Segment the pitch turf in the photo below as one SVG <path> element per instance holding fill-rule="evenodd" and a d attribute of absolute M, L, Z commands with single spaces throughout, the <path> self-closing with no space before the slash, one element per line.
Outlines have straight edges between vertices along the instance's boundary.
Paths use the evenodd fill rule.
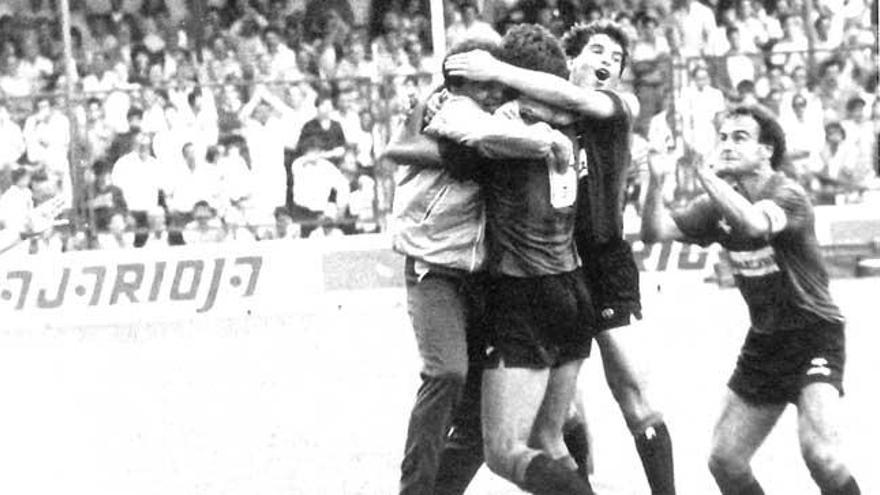
<path fill-rule="evenodd" d="M 28 331 L 0 330 L 0 494 L 177 495 L 394 494 L 407 416 L 417 385 L 418 362 L 399 289 L 366 294 L 338 294 L 319 303 L 303 304 L 300 314 L 218 320 L 194 320 L 171 325 L 142 323 L 134 326 Z M 737 291 L 694 282 L 692 274 L 684 280 L 644 281 L 645 322 L 627 331 L 641 341 L 637 357 L 647 372 L 652 399 L 664 413 L 673 436 L 679 494 L 698 495 L 717 493 L 704 465 L 709 437 L 727 379 L 746 328 L 746 313 Z M 877 313 L 880 278 L 833 281 L 833 292 L 849 318 L 847 391 L 841 420 L 850 463 L 865 493 L 880 493 L 880 480 L 873 448 L 880 443 L 876 379 L 880 374 Z M 594 484 L 600 494 L 648 494 L 635 449 L 602 377 L 598 357 L 585 366 L 581 380 L 594 438 L 595 468 Z M 801 463 L 796 443 L 794 410 L 788 410 L 753 463 L 768 494 L 817 493 Z M 489 495 L 518 493 L 513 486 L 482 470 L 469 493 Z"/>

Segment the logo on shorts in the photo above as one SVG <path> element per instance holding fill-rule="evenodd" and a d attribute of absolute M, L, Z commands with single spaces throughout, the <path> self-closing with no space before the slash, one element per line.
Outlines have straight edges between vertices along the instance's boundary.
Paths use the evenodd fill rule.
<path fill-rule="evenodd" d="M 831 370 L 828 366 L 828 362 L 826 358 L 818 357 L 811 360 L 810 367 L 805 374 L 809 376 L 815 375 L 830 376 L 831 374 Z"/>

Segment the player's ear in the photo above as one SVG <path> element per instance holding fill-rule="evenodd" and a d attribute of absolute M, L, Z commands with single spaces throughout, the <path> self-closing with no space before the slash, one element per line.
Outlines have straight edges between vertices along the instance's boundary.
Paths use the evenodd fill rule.
<path fill-rule="evenodd" d="M 768 161 L 772 158 L 773 154 L 773 146 L 769 144 L 759 143 L 759 148 L 761 152 L 761 158 Z"/>

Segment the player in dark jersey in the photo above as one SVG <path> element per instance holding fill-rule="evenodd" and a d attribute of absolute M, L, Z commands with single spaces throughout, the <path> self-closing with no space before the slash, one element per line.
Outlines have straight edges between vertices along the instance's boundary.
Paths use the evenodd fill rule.
<path fill-rule="evenodd" d="M 592 494 L 589 481 L 577 475 L 562 438 L 562 424 L 572 400 L 580 365 L 589 352 L 592 337 L 593 311 L 573 239 L 577 180 L 576 171 L 568 163 L 561 169 L 549 165 L 545 160 L 524 159 L 516 160 L 489 160 L 481 164 L 481 186 L 485 196 L 487 215 L 488 269 L 492 277 L 487 306 L 490 317 L 487 356 L 482 385 L 482 426 L 486 461 L 491 470 L 533 494 Z M 533 24 L 513 27 L 502 40 L 502 52 L 514 62 L 567 77 L 566 61 L 560 44 L 547 30 Z M 471 114 L 468 121 L 442 107 L 425 131 L 479 148 L 491 128 L 476 121 L 479 117 Z M 525 40 L 534 56 L 525 57 L 507 49 Z M 516 101 L 508 108 L 503 107 L 497 112 L 522 121 Z M 563 137 L 570 154 L 572 143 Z"/>
<path fill-rule="evenodd" d="M 750 312 L 751 325 L 730 381 L 724 408 L 715 428 L 709 466 L 722 494 L 764 494 L 750 467 L 751 459 L 790 402 L 797 406 L 800 449 L 811 475 L 824 495 L 859 495 L 860 489 L 840 457 L 839 430 L 834 418 L 840 406 L 845 355 L 844 318 L 830 296 L 828 276 L 816 241 L 813 208 L 803 187 L 779 171 L 785 151 L 785 137 L 778 122 L 758 108 L 742 107 L 730 111 L 721 121 L 715 153 L 710 162 L 695 164 L 696 177 L 707 192 L 674 212 L 664 207 L 661 190 L 670 172 L 653 163 L 642 227 L 644 242 L 672 239 L 706 245 L 717 242 L 729 253 L 735 280 Z"/>
<path fill-rule="evenodd" d="M 626 173 L 630 163 L 630 144 L 633 115 L 638 113 L 635 97 L 614 91 L 628 57 L 628 40 L 620 27 L 611 21 L 597 21 L 589 24 L 573 26 L 564 36 L 563 44 L 573 67 L 569 83 L 542 74 L 502 64 L 486 52 L 471 52 L 450 57 L 446 64 L 451 73 L 478 80 L 494 80 L 514 88 L 536 99 L 576 114 L 572 127 L 578 143 L 578 166 L 579 172 L 576 241 L 599 320 L 596 339 L 602 354 L 606 379 L 632 433 L 652 492 L 656 495 L 675 494 L 672 448 L 669 432 L 661 415 L 646 398 L 640 370 L 630 358 L 631 339 L 638 338 L 637 332 L 616 330 L 629 325 L 632 316 L 641 317 L 638 271 L 629 243 L 624 240 L 622 212 Z M 564 122 L 569 116 L 548 114 L 540 107 L 529 107 L 539 118 Z"/>

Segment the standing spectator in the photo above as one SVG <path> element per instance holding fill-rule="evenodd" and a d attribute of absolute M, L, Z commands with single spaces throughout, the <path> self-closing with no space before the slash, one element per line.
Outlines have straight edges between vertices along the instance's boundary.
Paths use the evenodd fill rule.
<path fill-rule="evenodd" d="M 257 86 L 250 100 L 239 112 L 239 118 L 244 123 L 243 132 L 250 155 L 251 171 L 254 183 L 255 193 L 251 198 L 253 213 L 257 218 L 253 218 L 263 229 L 271 226 L 273 219 L 272 215 L 275 208 L 286 204 L 287 188 L 287 179 L 284 163 L 284 147 L 289 147 L 293 138 L 290 134 L 288 124 L 294 113 L 282 100 L 270 92 L 263 86 Z"/>
<path fill-rule="evenodd" d="M 141 132 L 142 126 L 143 110 L 139 107 L 133 106 L 128 109 L 126 116 L 127 129 L 115 135 L 108 149 L 106 158 L 108 163 L 115 164 L 119 158 L 133 150 L 135 137 Z"/>
<path fill-rule="evenodd" d="M 365 78 L 375 82 L 378 78 L 378 70 L 375 62 L 366 59 L 367 48 L 364 40 L 352 37 L 349 41 L 343 48 L 343 56 L 338 65 L 336 72 L 337 78 Z"/>
<path fill-rule="evenodd" d="M 846 102 L 858 91 L 847 83 L 844 73 L 844 64 L 841 59 L 834 57 L 819 65 L 819 82 L 816 94 L 822 103 L 825 122 L 838 121 L 844 118 L 846 114 L 845 108 Z"/>
<path fill-rule="evenodd" d="M 103 105 L 101 100 L 95 97 L 90 97 L 86 103 L 86 112 L 83 132 L 85 136 L 86 156 L 88 161 L 104 160 L 111 146 L 116 135 L 114 131 L 107 123 L 105 118 Z"/>
<path fill-rule="evenodd" d="M 711 85 L 708 69 L 703 66 L 699 66 L 692 71 L 692 83 L 682 90 L 681 101 L 681 110 L 684 124 L 683 131 L 685 142 L 701 157 L 707 157 L 714 145 L 715 129 L 714 120 L 717 114 L 726 108 L 725 99 L 721 91 Z"/>
<path fill-rule="evenodd" d="M 68 154 L 70 143 L 70 124 L 68 118 L 55 108 L 50 99 L 45 96 L 37 96 L 34 100 L 34 113 L 25 120 L 23 131 L 29 161 L 44 168 L 56 190 L 66 199 L 68 207 L 72 201 L 72 186 L 68 160 Z"/>
<path fill-rule="evenodd" d="M 291 81 L 301 79 L 303 75 L 298 66 L 295 53 L 284 43 L 281 33 L 277 28 L 269 26 L 263 31 L 263 37 L 269 59 L 269 63 L 271 71 L 271 77 L 276 80 Z"/>
<path fill-rule="evenodd" d="M 795 95 L 791 100 L 791 111 L 785 113 L 780 117 L 779 122 L 786 131 L 787 156 L 798 177 L 806 177 L 821 167 L 820 155 L 825 137 L 825 133 L 821 119 L 807 113 L 807 99 L 800 95 Z"/>
<path fill-rule="evenodd" d="M 807 70 L 804 66 L 798 66 L 791 72 L 791 88 L 783 93 L 783 97 L 780 106 L 780 119 L 787 116 L 790 117 L 792 112 L 792 102 L 795 96 L 801 96 L 806 102 L 805 112 L 809 119 L 821 122 L 823 118 L 822 103 L 811 90 L 808 84 L 809 80 Z"/>
<path fill-rule="evenodd" d="M 855 151 L 854 161 L 851 165 L 852 174 L 854 182 L 868 187 L 876 179 L 874 157 L 874 123 L 867 119 L 866 102 L 861 96 L 855 95 L 846 102 L 846 117 L 840 122 L 847 135 L 847 140 Z"/>
<path fill-rule="evenodd" d="M 152 155 L 152 148 L 153 136 L 146 132 L 138 132 L 134 137 L 134 149 L 120 158 L 113 167 L 112 176 L 112 182 L 122 190 L 137 230 L 134 243 L 134 247 L 141 247 L 146 243 L 148 230 L 151 217 L 162 216 L 162 228 L 164 232 L 164 213 L 159 206 L 159 195 L 164 186 L 166 174 L 163 165 Z"/>
<path fill-rule="evenodd" d="M 678 38 L 679 44 L 673 47 L 681 57 L 690 58 L 711 55 L 707 50 L 710 45 L 710 38 L 717 27 L 715 16 L 711 9 L 698 0 L 674 0 L 670 20 Z"/>
<path fill-rule="evenodd" d="M 0 192 L 4 191 L 9 184 L 7 181 L 7 174 L 14 167 L 25 151 L 25 143 L 23 133 L 20 127 L 10 116 L 5 100 L 0 99 Z"/>
<path fill-rule="evenodd" d="M 194 204 L 190 215 L 192 219 L 185 227 L 183 231 L 183 239 L 185 244 L 189 245 L 193 244 L 222 242 L 226 237 L 225 230 L 221 221 L 217 216 L 216 210 L 206 201 L 200 200 Z"/>
<path fill-rule="evenodd" d="M 22 55 L 20 60 L 19 75 L 29 81 L 31 87 L 36 93 L 47 89 L 49 80 L 53 74 L 54 70 L 53 63 L 47 58 L 40 53 L 38 41 L 35 33 L 31 32 L 23 37 L 21 41 L 21 51 Z"/>
<path fill-rule="evenodd" d="M 123 212 L 117 212 L 112 215 L 108 221 L 108 225 L 106 231 L 98 231 L 96 235 L 96 248 L 101 250 L 122 249 L 126 249 L 134 246 L 134 241 L 137 234 L 130 229 L 128 218 Z"/>
<path fill-rule="evenodd" d="M 482 20 L 479 16 L 479 9 L 475 0 L 465 0 L 460 4 L 461 18 L 461 22 L 448 26 L 446 30 L 446 37 L 447 47 L 452 48 L 458 44 L 465 40 L 479 39 L 494 42 L 500 42 L 501 36 L 490 24 Z"/>
<path fill-rule="evenodd" d="M 852 192 L 855 178 L 851 168 L 857 153 L 856 149 L 848 142 L 846 131 L 839 122 L 831 122 L 825 125 L 825 145 L 821 152 L 821 167 L 818 173 L 811 177 L 811 188 L 819 204 L 833 204 L 845 198 L 846 193 Z"/>
<path fill-rule="evenodd" d="M 315 102 L 317 114 L 315 118 L 305 123 L 301 131 L 297 145 L 297 153 L 304 154 L 307 150 L 304 145 L 314 138 L 318 148 L 320 157 L 329 160 L 333 163 L 337 163 L 341 160 L 346 142 L 345 136 L 341 123 L 332 118 L 334 110 L 332 97 L 326 92 L 318 95 Z"/>
<path fill-rule="evenodd" d="M 732 95 L 735 91 L 736 86 L 743 80 L 755 81 L 757 78 L 757 68 L 754 52 L 747 52 L 742 45 L 742 33 L 739 28 L 735 26 L 731 26 L 726 29 L 727 40 L 729 47 L 722 59 L 723 63 L 720 68 L 722 70 L 717 75 L 717 80 L 720 87 L 727 94 Z"/>
<path fill-rule="evenodd" d="M 111 230 L 111 224 L 114 216 L 121 215 L 124 220 L 127 215 L 128 207 L 121 189 L 112 183 L 111 169 L 107 163 L 102 161 L 96 161 L 93 165 L 94 182 L 91 186 L 87 206 L 91 213 L 95 229 L 99 234 Z"/>
<path fill-rule="evenodd" d="M 21 70 L 21 62 L 15 51 L 15 45 L 10 42 L 4 44 L 2 64 L 0 64 L 0 93 L 7 97 L 12 97 L 23 98 L 29 96 L 37 90 L 32 87 L 31 81 L 27 78 Z"/>

